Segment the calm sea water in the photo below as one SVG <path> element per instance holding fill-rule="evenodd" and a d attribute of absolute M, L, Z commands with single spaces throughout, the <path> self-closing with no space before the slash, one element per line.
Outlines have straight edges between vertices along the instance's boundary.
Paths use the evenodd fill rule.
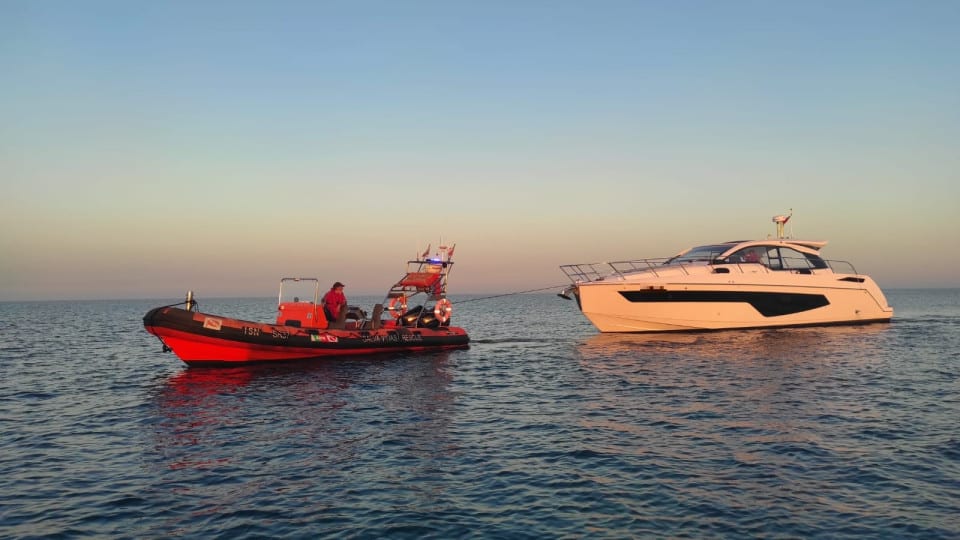
<path fill-rule="evenodd" d="M 631 538 L 635 537 L 960 538 L 960 290 L 892 290 L 887 293 L 897 315 L 891 325 L 657 336 L 599 335 L 569 302 L 550 294 L 480 299 L 455 297 L 454 322 L 472 332 L 471 350 L 236 369 L 188 369 L 141 328 L 146 309 L 169 301 L 0 303 L 0 537 L 221 538 L 304 537 L 383 538 Z M 269 321 L 275 308 L 270 299 L 200 299 L 203 310 Z"/>

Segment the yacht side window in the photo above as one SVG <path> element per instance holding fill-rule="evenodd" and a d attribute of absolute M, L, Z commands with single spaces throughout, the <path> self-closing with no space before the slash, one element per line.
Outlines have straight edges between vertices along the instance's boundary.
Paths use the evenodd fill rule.
<path fill-rule="evenodd" d="M 763 247 L 749 247 L 736 252 L 729 257 L 729 261 L 737 263 L 754 263 L 767 265 L 768 261 L 767 254 L 767 249 Z"/>
<path fill-rule="evenodd" d="M 806 254 L 807 259 L 813 269 L 823 269 L 828 268 L 828 264 L 819 256 L 816 255 Z"/>
<path fill-rule="evenodd" d="M 709 245 L 696 247 L 689 250 L 681 255 L 676 256 L 665 261 L 664 264 L 677 264 L 702 263 L 711 263 L 725 251 L 729 247 L 722 245 Z"/>
<path fill-rule="evenodd" d="M 780 252 L 782 260 L 783 269 L 792 270 L 808 270 L 812 268 L 817 268 L 812 260 L 809 258 L 810 256 L 791 248 L 781 247 Z M 821 264 L 824 261 L 820 260 Z"/>

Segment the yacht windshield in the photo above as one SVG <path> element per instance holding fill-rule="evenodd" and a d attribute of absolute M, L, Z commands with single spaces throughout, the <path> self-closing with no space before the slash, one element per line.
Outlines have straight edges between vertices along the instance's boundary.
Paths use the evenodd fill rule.
<path fill-rule="evenodd" d="M 720 257 L 721 254 L 728 250 L 731 246 L 727 244 L 721 244 L 719 245 L 711 245 L 695 247 L 680 255 L 667 260 L 664 264 L 676 264 L 698 262 L 705 262 L 709 263 Z"/>

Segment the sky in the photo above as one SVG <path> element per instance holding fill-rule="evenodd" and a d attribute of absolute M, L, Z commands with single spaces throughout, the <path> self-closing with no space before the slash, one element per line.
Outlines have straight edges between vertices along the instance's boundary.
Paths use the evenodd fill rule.
<path fill-rule="evenodd" d="M 560 264 L 668 256 L 693 245 L 774 235 L 773 215 L 794 212 L 786 231 L 799 238 L 828 241 L 824 257 L 849 261 L 885 288 L 960 287 L 960 1 L 617 1 L 375 1 L 119 1 L 0 0 L 0 301 L 67 299 L 179 298 L 189 289 L 199 297 L 272 296 L 282 276 L 308 276 L 347 283 L 347 295 L 383 293 L 402 275 L 405 261 L 429 246 L 456 244 L 450 294 L 499 294 L 562 286 L 567 281 Z"/>

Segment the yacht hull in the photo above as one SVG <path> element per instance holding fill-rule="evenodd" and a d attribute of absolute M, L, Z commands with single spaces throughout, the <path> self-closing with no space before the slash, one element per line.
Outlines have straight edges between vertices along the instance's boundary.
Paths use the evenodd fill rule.
<path fill-rule="evenodd" d="M 581 311 L 600 332 L 635 332 L 707 331 L 714 330 L 874 323 L 891 321 L 893 313 L 878 287 L 867 277 L 859 277 L 853 281 L 840 281 L 835 273 L 818 280 L 816 275 L 800 286 L 772 283 L 720 283 L 700 282 L 632 283 L 611 281 L 580 284 L 575 292 Z"/>

